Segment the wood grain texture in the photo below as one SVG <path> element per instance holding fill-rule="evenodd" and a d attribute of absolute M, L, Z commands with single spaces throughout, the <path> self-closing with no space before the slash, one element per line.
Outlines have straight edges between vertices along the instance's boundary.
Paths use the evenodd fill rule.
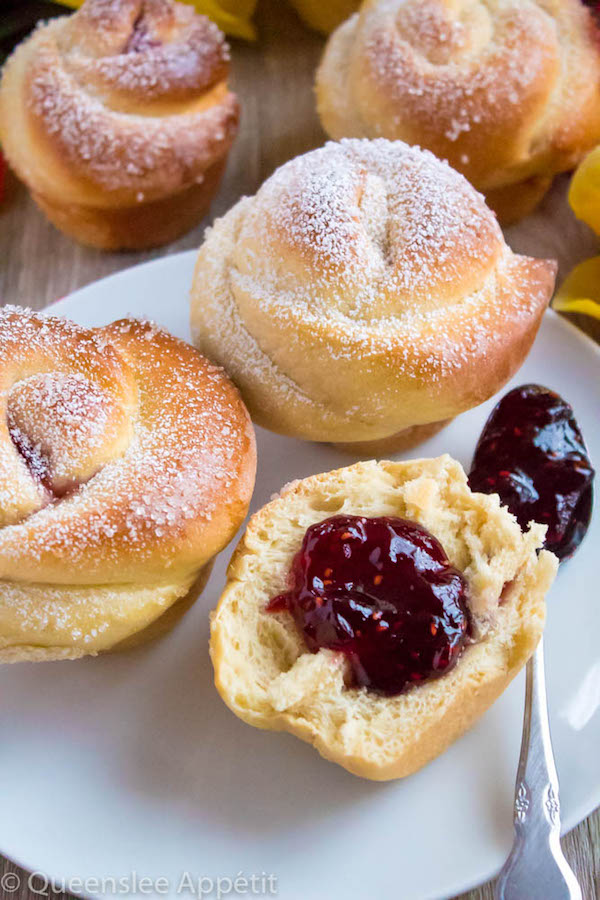
<path fill-rule="evenodd" d="M 243 112 L 241 132 L 232 151 L 225 179 L 213 205 L 212 216 L 222 215 L 242 194 L 251 194 L 274 169 L 289 158 L 321 144 L 325 138 L 315 114 L 312 84 L 314 69 L 322 49 L 323 39 L 305 29 L 280 0 L 264 0 L 257 15 L 261 41 L 253 45 L 233 43 L 233 84 L 241 99 Z M 199 246 L 207 221 L 171 246 L 148 253 L 108 254 L 78 246 L 49 225 L 35 207 L 23 186 L 9 175 L 6 200 L 0 207 L 0 303 L 13 303 L 40 308 L 89 282 L 142 261 Z M 506 234 L 515 249 L 535 255 L 558 258 L 562 277 L 576 261 L 598 252 L 597 240 L 569 211 L 564 198 L 567 178 L 559 179 L 552 192 L 536 214 Z M 585 900 L 600 898 L 600 812 L 595 813 L 564 839 L 565 852 L 580 881 Z M 41 895 L 27 887 L 28 874 L 0 856 L 0 900 L 33 900 Z M 461 900 L 493 900 L 493 886 L 488 884 L 461 896 Z M 581 317 L 571 318 L 600 342 L 600 323 Z M 5 888 L 1 877 L 14 872 L 21 885 L 14 890 L 9 878 Z M 54 827 L 50 810 L 46 814 L 49 828 Z M 51 898 L 67 895 L 50 893 Z"/>

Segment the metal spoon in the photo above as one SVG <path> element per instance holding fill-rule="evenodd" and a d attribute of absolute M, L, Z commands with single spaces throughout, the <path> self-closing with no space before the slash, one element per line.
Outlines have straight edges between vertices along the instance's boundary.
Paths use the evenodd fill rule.
<path fill-rule="evenodd" d="M 499 876 L 495 892 L 495 900 L 582 900 L 581 889 L 562 852 L 560 844 L 560 815 L 558 779 L 553 755 L 548 718 L 544 667 L 543 640 L 540 640 L 537 650 L 528 663 L 526 670 L 526 689 L 523 733 L 514 800 L 514 820 L 515 838 L 512 850 Z"/>

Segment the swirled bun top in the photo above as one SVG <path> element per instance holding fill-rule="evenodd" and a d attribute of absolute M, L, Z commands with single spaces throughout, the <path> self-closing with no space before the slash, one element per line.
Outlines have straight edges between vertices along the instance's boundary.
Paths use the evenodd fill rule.
<path fill-rule="evenodd" d="M 318 440 L 349 441 L 377 440 L 412 426 L 447 418 L 491 396 L 520 364 L 529 347 L 553 288 L 554 264 L 515 255 L 506 244 L 496 220 L 481 197 L 463 177 L 429 153 L 400 142 L 351 140 L 327 146 L 286 163 L 263 185 L 255 197 L 242 199 L 208 234 L 199 254 L 192 292 L 192 322 L 195 338 L 202 350 L 229 370 L 258 422 L 283 433 Z"/>
<path fill-rule="evenodd" d="M 65 320 L 7 306 L 0 314 L 0 662 L 74 658 L 140 642 L 169 628 L 195 598 L 209 575 L 212 558 L 228 543 L 246 514 L 253 487 L 256 462 L 254 434 L 247 412 L 229 378 L 190 347 L 149 323 L 125 319 L 103 328 L 85 329 Z"/>
<path fill-rule="evenodd" d="M 202 181 L 205 171 L 221 159 L 236 133 L 238 113 L 237 99 L 227 90 L 228 49 L 218 28 L 189 6 L 169 0 L 87 0 L 77 13 L 42 24 L 15 52 L 6 65 L 0 97 L 0 132 L 10 163 L 33 190 L 47 197 L 59 196 L 63 202 L 98 205 L 153 200 Z"/>
<path fill-rule="evenodd" d="M 286 288 L 316 321 L 323 312 L 339 311 L 358 323 L 371 320 L 375 300 L 379 315 L 408 312 L 416 308 L 439 308 L 451 303 L 457 291 L 471 292 L 501 256 L 505 246 L 500 229 L 479 195 L 447 166 L 440 165 L 431 154 L 387 141 L 334 144 L 293 160 L 281 167 L 260 189 L 239 230 L 235 258 L 236 269 L 240 276 L 265 282 L 266 301 L 284 303 Z M 278 266 L 275 256 L 281 252 L 287 264 Z"/>
<path fill-rule="evenodd" d="M 584 153 L 600 140 L 600 36 L 591 14 L 579 0 L 366 0 L 359 13 L 347 20 L 330 39 L 317 76 L 318 107 L 325 128 L 332 137 L 386 137 L 424 146 L 465 174 L 480 189 L 488 193 L 534 177 L 551 178 L 555 173 L 572 167 Z M 514 195 L 515 208 L 520 198 Z"/>
<path fill-rule="evenodd" d="M 0 315 L 0 598 L 5 580 L 71 585 L 166 581 L 196 572 L 229 541 L 245 514 L 253 486 L 255 457 L 253 433 L 246 411 L 229 379 L 190 347 L 150 324 L 125 319 L 104 328 L 86 329 L 60 319 L 9 308 Z"/>

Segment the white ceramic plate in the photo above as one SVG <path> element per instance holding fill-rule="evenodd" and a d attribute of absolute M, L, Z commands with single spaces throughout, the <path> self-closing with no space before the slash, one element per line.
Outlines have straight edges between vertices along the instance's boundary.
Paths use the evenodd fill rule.
<path fill-rule="evenodd" d="M 383 784 L 364 782 L 320 758 L 313 749 L 288 735 L 261 732 L 238 721 L 224 706 L 213 686 L 208 650 L 208 610 L 217 603 L 230 550 L 221 555 L 206 591 L 178 627 L 159 643 L 125 654 L 72 662 L 2 667 L 0 674 L 0 849 L 9 857 L 87 894 L 110 895 L 110 886 L 80 885 L 74 878 L 122 878 L 132 894 L 135 878 L 166 879 L 151 893 L 194 897 L 190 879 L 204 878 L 205 896 L 217 897 L 217 883 L 209 894 L 209 878 L 274 874 L 279 896 L 285 900 L 348 900 L 383 897 L 413 900 L 451 896 L 493 876 L 503 862 L 512 840 L 511 807 L 521 729 L 523 681 L 520 677 L 476 727 L 442 757 L 408 780 Z M 546 654 L 552 730 L 560 778 L 564 828 L 572 828 L 600 802 L 600 686 L 598 573 L 599 513 L 575 560 L 563 566 L 550 596 Z M 53 310 L 86 325 L 100 325 L 129 313 L 152 317 L 179 336 L 188 337 L 187 299 L 195 253 L 187 253 L 152 262 L 94 283 L 60 302 Z M 573 404 L 594 458 L 600 461 L 600 352 L 590 340 L 552 313 L 547 313 L 534 348 L 515 382 L 536 381 L 557 389 Z M 284 482 L 353 462 L 329 447 L 295 441 L 258 431 L 259 467 L 253 509 L 260 507 Z M 478 435 L 493 401 L 461 417 L 418 450 L 420 456 L 448 452 L 468 465 Z"/>

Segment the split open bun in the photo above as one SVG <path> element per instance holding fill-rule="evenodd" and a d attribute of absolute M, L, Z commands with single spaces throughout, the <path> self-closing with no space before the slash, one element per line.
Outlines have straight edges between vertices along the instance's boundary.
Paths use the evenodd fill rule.
<path fill-rule="evenodd" d="M 543 542 L 546 527 L 533 523 L 525 534 L 506 508 L 501 507 L 498 496 L 472 493 L 461 465 L 446 455 L 439 458 L 396 462 L 364 462 L 295 482 L 253 516 L 229 566 L 227 584 L 211 623 L 211 651 L 217 689 L 236 716 L 259 728 L 288 731 L 315 746 L 321 755 L 359 776 L 384 781 L 409 775 L 439 755 L 483 714 L 532 655 L 544 628 L 545 596 L 557 571 L 557 559 L 548 551 L 537 552 Z M 349 686 L 349 667 L 344 653 L 327 650 L 309 653 L 289 611 L 266 611 L 269 601 L 287 589 L 291 563 L 309 526 L 339 513 L 367 516 L 397 516 L 421 523 L 440 541 L 449 559 L 466 577 L 475 641 L 466 647 L 455 667 L 441 677 L 395 696 L 383 696 L 367 689 Z"/>

